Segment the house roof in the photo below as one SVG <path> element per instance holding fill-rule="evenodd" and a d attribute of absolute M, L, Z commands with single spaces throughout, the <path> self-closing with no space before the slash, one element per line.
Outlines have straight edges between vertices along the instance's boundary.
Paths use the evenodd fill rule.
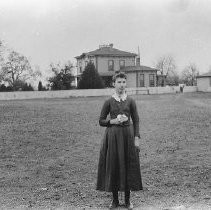
<path fill-rule="evenodd" d="M 99 75 L 102 76 L 112 76 L 116 73 L 113 71 L 109 71 L 107 72 L 99 72 Z"/>
<path fill-rule="evenodd" d="M 133 53 L 120 50 L 117 49 L 110 46 L 106 46 L 104 47 L 100 47 L 100 48 L 93 51 L 87 52 L 88 53 L 83 53 L 79 56 L 74 57 L 77 58 L 75 59 L 82 58 L 87 55 L 88 56 L 115 56 L 130 57 L 134 57 L 138 55 L 134 53 Z"/>
<path fill-rule="evenodd" d="M 145 66 L 139 65 L 141 66 L 127 66 L 122 69 L 121 70 L 121 71 L 128 72 L 133 72 L 136 71 L 134 72 L 139 71 L 159 71 L 157 69 Z"/>
<path fill-rule="evenodd" d="M 197 78 L 206 77 L 211 77 L 211 72 L 207 72 L 207 73 L 200 75 L 197 76 Z"/>
<path fill-rule="evenodd" d="M 123 68 L 119 71 L 122 71 L 126 73 L 126 74 L 131 72 L 144 71 L 159 71 L 156 69 L 145 66 L 127 66 Z M 109 71 L 107 72 L 99 72 L 99 75 L 102 76 L 113 76 L 115 73 L 115 71 Z"/>

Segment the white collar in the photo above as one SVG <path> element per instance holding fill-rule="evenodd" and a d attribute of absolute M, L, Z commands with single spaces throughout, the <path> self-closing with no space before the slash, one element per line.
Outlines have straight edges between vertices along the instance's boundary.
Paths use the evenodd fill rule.
<path fill-rule="evenodd" d="M 121 96 L 121 97 L 115 92 L 112 96 L 116 101 L 120 102 L 121 100 L 124 101 L 127 99 L 127 95 L 125 91 Z"/>

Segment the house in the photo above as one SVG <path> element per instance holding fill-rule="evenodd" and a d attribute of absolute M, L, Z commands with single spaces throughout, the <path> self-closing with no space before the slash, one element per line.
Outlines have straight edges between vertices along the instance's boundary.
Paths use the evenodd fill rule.
<path fill-rule="evenodd" d="M 199 75 L 195 78 L 197 79 L 197 83 L 198 91 L 209 92 L 211 92 L 211 72 L 206 73 L 201 75 Z"/>
<path fill-rule="evenodd" d="M 153 68 L 145 66 L 139 65 L 138 63 L 134 66 L 128 66 L 122 69 L 126 74 L 127 76 L 127 86 L 130 87 L 153 87 L 157 86 L 157 70 Z"/>
<path fill-rule="evenodd" d="M 113 47 L 113 43 L 108 45 L 100 45 L 98 49 L 86 53 L 82 53 L 80 56 L 76 56 L 77 62 L 77 77 L 79 81 L 80 76 L 84 70 L 88 62 L 92 62 L 95 66 L 95 67 L 99 74 L 102 78 L 107 88 L 112 86 L 112 77 L 115 73 L 115 71 L 124 71 L 127 75 L 128 81 L 127 83 L 128 87 L 140 87 L 157 86 L 157 70 L 152 68 L 140 65 L 140 60 L 139 56 L 135 53 L 128 52 L 117 49 Z"/>

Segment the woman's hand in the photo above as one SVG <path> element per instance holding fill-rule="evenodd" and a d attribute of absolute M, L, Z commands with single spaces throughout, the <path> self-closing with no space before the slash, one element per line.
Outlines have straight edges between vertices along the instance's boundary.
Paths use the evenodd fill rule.
<path fill-rule="evenodd" d="M 110 120 L 110 124 L 117 124 L 117 125 L 122 123 L 126 121 L 128 121 L 128 117 L 127 116 L 123 114 L 123 115 L 120 114 L 116 117 L 118 118 L 112 119 Z"/>
<path fill-rule="evenodd" d="M 116 124 L 117 125 L 121 123 L 118 119 L 119 118 L 114 118 L 116 119 L 111 119 L 110 122 L 110 124 Z"/>
<path fill-rule="evenodd" d="M 138 147 L 139 151 L 140 149 L 140 138 L 137 136 L 135 136 L 135 146 Z"/>
<path fill-rule="evenodd" d="M 121 123 L 122 123 L 128 120 L 128 117 L 124 114 L 119 114 L 117 117 L 118 121 Z"/>

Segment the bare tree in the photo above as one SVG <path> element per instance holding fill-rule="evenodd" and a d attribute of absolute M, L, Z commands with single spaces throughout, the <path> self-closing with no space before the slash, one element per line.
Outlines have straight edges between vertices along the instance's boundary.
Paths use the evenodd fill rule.
<path fill-rule="evenodd" d="M 165 82 L 165 80 L 168 76 L 170 72 L 175 72 L 176 68 L 176 66 L 175 61 L 173 57 L 169 55 L 165 55 L 161 57 L 157 60 L 156 67 L 159 71 L 161 75 L 161 86 L 164 86 Z"/>
<path fill-rule="evenodd" d="M 3 44 L 1 40 L 0 39 L 0 62 L 2 62 L 3 56 L 2 58 L 2 54 Z"/>
<path fill-rule="evenodd" d="M 197 69 L 196 64 L 192 63 L 190 63 L 182 72 L 182 78 L 183 82 L 187 85 L 193 86 L 196 85 L 196 77 L 199 73 L 199 71 Z"/>
<path fill-rule="evenodd" d="M 178 86 L 180 82 L 180 79 L 178 73 L 176 71 L 172 71 L 170 72 L 169 72 L 167 77 L 166 80 L 166 84 L 169 85 Z"/>
<path fill-rule="evenodd" d="M 67 90 L 72 88 L 72 84 L 71 84 L 74 79 L 74 77 L 72 73 L 73 65 L 69 60 L 65 65 L 62 65 L 59 63 L 55 65 L 56 64 L 51 63 L 50 66 L 51 69 L 54 74 L 53 76 L 48 79 L 49 83 L 49 84 L 53 90 Z"/>
<path fill-rule="evenodd" d="M 4 61 L 3 56 L 3 44 L 1 40 L 0 41 L 0 84 L 3 79 L 3 73 L 2 69 L 3 59 Z"/>
<path fill-rule="evenodd" d="M 2 67 L 3 79 L 4 81 L 10 83 L 8 84 L 14 88 L 12 89 L 16 90 L 17 87 L 20 82 L 25 82 L 29 79 L 32 78 L 36 78 L 36 76 L 40 73 L 38 72 L 34 72 L 27 58 L 17 52 L 13 51 L 11 51 L 8 56 L 6 63 L 5 61 Z"/>

